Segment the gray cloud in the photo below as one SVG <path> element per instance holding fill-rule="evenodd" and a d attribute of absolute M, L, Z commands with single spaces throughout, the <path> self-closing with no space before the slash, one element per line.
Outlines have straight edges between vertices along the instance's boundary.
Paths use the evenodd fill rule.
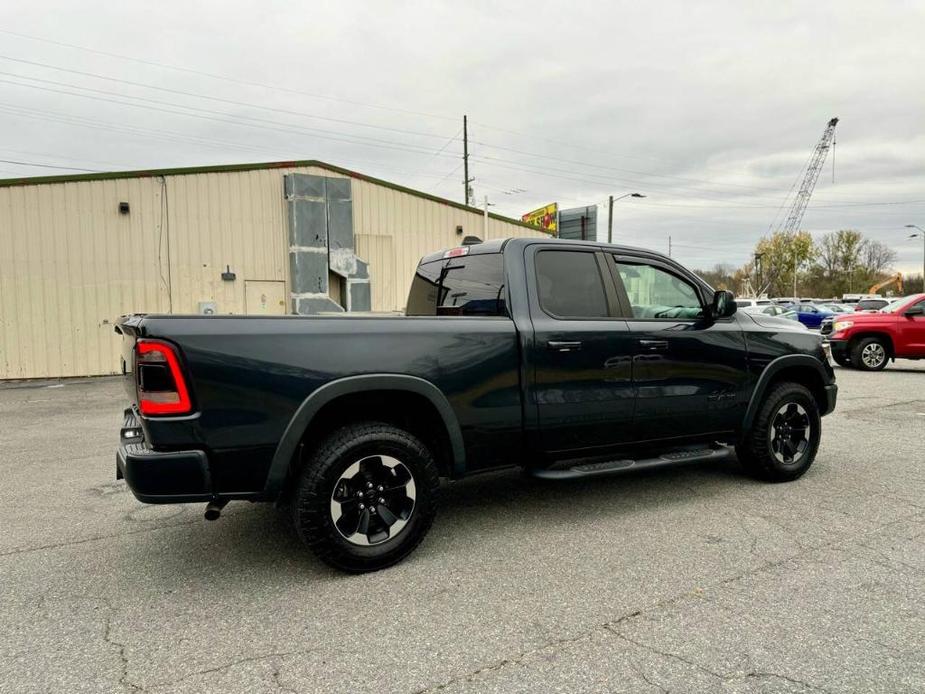
<path fill-rule="evenodd" d="M 901 270 L 921 268 L 921 246 L 907 239 L 904 223 L 925 224 L 925 91 L 921 90 L 925 20 L 923 5 L 909 2 L 493 3 L 407 2 L 107 3 L 92 1 L 0 6 L 0 28 L 146 61 L 141 63 L 0 32 L 0 55 L 162 88 L 152 89 L 0 58 L 0 133 L 0 159 L 88 169 L 121 169 L 301 158 L 323 159 L 455 199 L 461 199 L 460 142 L 455 138 L 464 112 L 470 114 L 475 194 L 488 196 L 497 211 L 514 216 L 555 199 L 565 206 L 605 201 L 607 195 L 639 190 L 649 197 L 618 202 L 615 227 L 620 241 L 664 249 L 671 234 L 677 257 L 690 264 L 743 263 L 757 238 L 767 231 L 829 117 L 839 116 L 835 184 L 828 163 L 803 224 L 814 233 L 851 226 L 896 247 Z M 0 162 L 0 177 L 67 171 Z"/>

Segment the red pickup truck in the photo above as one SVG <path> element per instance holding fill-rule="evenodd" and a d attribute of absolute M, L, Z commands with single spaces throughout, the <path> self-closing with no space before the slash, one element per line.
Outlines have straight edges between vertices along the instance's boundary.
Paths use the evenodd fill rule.
<path fill-rule="evenodd" d="M 838 365 L 872 371 L 884 369 L 888 360 L 899 358 L 910 359 L 925 359 L 925 293 L 908 296 L 895 300 L 879 311 L 870 313 L 849 313 L 837 315 L 823 324 L 821 331 L 830 348 L 833 359 Z"/>

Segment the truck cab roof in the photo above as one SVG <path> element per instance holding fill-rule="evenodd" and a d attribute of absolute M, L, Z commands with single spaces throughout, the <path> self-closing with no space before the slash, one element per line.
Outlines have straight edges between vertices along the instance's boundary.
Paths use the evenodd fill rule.
<path fill-rule="evenodd" d="M 538 243 L 545 244 L 595 247 L 604 250 L 627 253 L 634 255 L 642 255 L 652 258 L 660 258 L 672 263 L 675 262 L 664 254 L 647 249 L 622 245 L 604 243 L 596 241 L 547 238 L 526 238 L 511 237 L 502 239 L 496 239 L 445 249 L 426 255 L 420 260 L 419 264 L 432 262 L 457 255 L 472 255 L 496 253 L 502 252 L 509 246 L 513 248 L 523 248 Z"/>

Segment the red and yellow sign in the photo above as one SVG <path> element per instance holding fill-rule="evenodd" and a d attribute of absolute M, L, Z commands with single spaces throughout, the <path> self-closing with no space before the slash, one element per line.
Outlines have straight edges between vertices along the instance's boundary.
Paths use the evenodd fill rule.
<path fill-rule="evenodd" d="M 522 221 L 528 224 L 536 226 L 554 235 L 557 231 L 558 207 L 557 203 L 552 203 L 525 214 L 522 217 Z"/>

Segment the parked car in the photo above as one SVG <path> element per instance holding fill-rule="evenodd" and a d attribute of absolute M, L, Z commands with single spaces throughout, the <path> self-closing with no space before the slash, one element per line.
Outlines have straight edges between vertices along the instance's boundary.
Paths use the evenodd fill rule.
<path fill-rule="evenodd" d="M 819 307 L 830 312 L 834 314 L 849 313 L 854 311 L 854 307 L 841 304 L 837 303 L 821 303 Z"/>
<path fill-rule="evenodd" d="M 851 366 L 864 370 L 882 370 L 889 361 L 897 358 L 918 359 L 925 358 L 925 294 L 916 294 L 893 301 L 880 311 L 837 316 L 823 328 L 822 332 L 828 343 L 833 358 L 839 365 L 847 367 Z"/>
<path fill-rule="evenodd" d="M 890 301 L 883 298 L 865 298 L 857 302 L 854 307 L 854 311 L 858 312 L 871 311 L 878 311 L 888 305 Z"/>
<path fill-rule="evenodd" d="M 749 307 L 758 307 L 769 306 L 773 304 L 772 300 L 768 299 L 763 299 L 745 298 L 735 297 L 735 303 L 738 309 L 741 309 Z"/>
<path fill-rule="evenodd" d="M 768 306 L 756 306 L 746 307 L 740 310 L 746 313 L 781 317 L 787 319 L 797 322 L 800 327 L 805 328 L 798 320 L 798 316 L 797 312 L 785 307 L 772 304 Z"/>
<path fill-rule="evenodd" d="M 457 478 L 515 464 L 538 478 L 560 480 L 736 456 L 747 471 L 770 481 L 800 478 L 812 464 L 821 438 L 821 417 L 835 408 L 837 387 L 820 339 L 774 316 L 737 313 L 732 294 L 715 290 L 672 259 L 654 252 L 588 242 L 523 238 L 492 241 L 431 254 L 420 261 L 408 296 L 407 316 L 217 316 L 131 315 L 119 320 L 128 398 L 116 470 L 139 500 L 150 503 L 206 502 L 206 518 L 215 519 L 229 500 L 276 502 L 289 508 L 299 535 L 324 562 L 351 572 L 380 569 L 401 560 L 420 543 L 435 517 L 439 477 Z"/>
<path fill-rule="evenodd" d="M 804 325 L 809 328 L 820 328 L 823 320 L 836 314 L 811 303 L 794 304 L 791 308 L 797 313 L 797 319 Z"/>

